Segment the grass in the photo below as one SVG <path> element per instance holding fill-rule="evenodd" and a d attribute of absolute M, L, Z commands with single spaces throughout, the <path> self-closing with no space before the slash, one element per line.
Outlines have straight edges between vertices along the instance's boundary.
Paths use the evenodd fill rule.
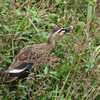
<path fill-rule="evenodd" d="M 17 4 L 9 0 L 4 0 L 6 1 L 1 0 L 0 3 L 0 69 L 7 69 L 11 63 L 14 57 L 19 51 L 23 47 L 28 44 L 46 42 L 48 35 L 54 27 L 59 26 L 67 26 L 72 25 L 74 26 L 74 30 L 73 34 L 69 36 L 65 36 L 62 40 L 58 42 L 56 47 L 52 52 L 52 54 L 56 55 L 62 58 L 62 61 L 56 70 L 50 70 L 46 65 L 40 70 L 38 74 L 34 78 L 34 71 L 30 76 L 33 80 L 27 80 L 23 82 L 19 82 L 17 87 L 14 91 L 10 91 L 9 85 L 0 84 L 0 99 L 3 100 L 49 100 L 47 99 L 54 100 L 100 100 L 100 34 L 99 36 L 100 31 L 99 26 L 100 28 L 100 22 L 97 17 L 95 13 L 95 8 L 96 4 L 95 0 L 34 0 L 36 1 L 28 0 L 17 0 Z"/>

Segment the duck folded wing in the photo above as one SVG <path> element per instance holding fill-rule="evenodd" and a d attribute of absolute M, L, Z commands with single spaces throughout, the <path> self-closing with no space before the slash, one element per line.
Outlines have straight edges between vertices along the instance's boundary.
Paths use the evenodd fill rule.
<path fill-rule="evenodd" d="M 15 81 L 20 78 L 24 78 L 28 75 L 28 71 L 31 69 L 33 64 L 31 63 L 26 63 L 22 64 L 15 69 L 9 69 L 5 71 L 0 71 L 0 83 L 7 83 Z M 22 67 L 22 68 L 21 69 L 21 67 Z"/>
<path fill-rule="evenodd" d="M 22 63 L 22 64 L 13 69 L 14 68 L 6 70 L 6 73 L 10 73 L 15 74 L 13 73 L 17 74 L 15 73 L 20 73 L 26 70 L 30 70 L 32 68 L 33 64 L 34 63 Z"/>

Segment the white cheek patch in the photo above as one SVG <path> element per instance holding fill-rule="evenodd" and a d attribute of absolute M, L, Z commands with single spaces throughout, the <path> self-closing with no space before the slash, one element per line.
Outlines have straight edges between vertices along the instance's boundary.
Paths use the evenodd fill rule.
<path fill-rule="evenodd" d="M 63 31 L 58 35 L 63 36 L 64 35 L 64 31 Z"/>
<path fill-rule="evenodd" d="M 11 74 L 15 73 L 13 74 L 18 73 L 24 72 L 23 71 L 27 68 L 22 68 L 24 69 L 15 69 L 5 71 L 8 73 L 13 73 Z"/>

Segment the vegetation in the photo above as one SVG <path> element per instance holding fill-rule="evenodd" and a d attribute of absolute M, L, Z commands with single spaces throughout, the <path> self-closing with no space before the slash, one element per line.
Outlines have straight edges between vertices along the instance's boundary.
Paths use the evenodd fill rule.
<path fill-rule="evenodd" d="M 40 69 L 38 73 L 31 72 L 28 79 L 25 81 L 20 81 L 15 89 L 11 90 L 10 85 L 8 84 L 0 84 L 0 100 L 100 100 L 100 33 L 100 19 L 96 17 L 95 7 L 96 7 L 96 0 L 15 0 L 1 0 L 0 3 L 0 69 L 7 69 L 11 63 L 14 57 L 19 51 L 23 47 L 28 44 L 41 43 L 47 41 L 47 37 L 54 27 L 58 26 L 65 27 L 70 25 L 74 25 L 74 30 L 72 34 L 68 36 L 65 36 L 62 40 L 58 42 L 56 48 L 52 52 L 52 54 L 61 57 L 63 60 L 58 67 L 54 70 L 49 69 L 47 65 L 44 65 L 42 69 Z M 15 85 L 14 83 L 11 85 Z"/>

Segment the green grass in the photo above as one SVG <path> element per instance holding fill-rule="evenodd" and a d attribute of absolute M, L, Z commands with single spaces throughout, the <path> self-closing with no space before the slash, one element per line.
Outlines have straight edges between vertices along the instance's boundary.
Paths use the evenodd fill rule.
<path fill-rule="evenodd" d="M 9 85 L 0 84 L 0 100 L 99 100 L 100 98 L 100 67 L 99 69 L 100 63 L 100 34 L 99 36 L 100 31 L 99 26 L 100 28 L 100 22 L 97 18 L 95 12 L 95 7 L 96 5 L 95 0 L 34 0 L 17 0 L 17 6 L 14 6 L 10 0 L 1 0 L 0 3 L 0 69 L 7 69 L 11 63 L 14 57 L 19 51 L 23 47 L 28 44 L 46 42 L 48 35 L 54 27 L 58 26 L 65 27 L 70 25 L 74 26 L 73 34 L 69 36 L 65 36 L 62 40 L 58 42 L 56 47 L 52 52 L 52 54 L 56 55 L 62 58 L 62 61 L 59 66 L 57 66 L 56 70 L 51 70 L 45 65 L 36 75 L 36 77 L 31 80 L 27 80 L 23 82 L 19 82 L 17 87 L 14 91 L 9 90 Z"/>

